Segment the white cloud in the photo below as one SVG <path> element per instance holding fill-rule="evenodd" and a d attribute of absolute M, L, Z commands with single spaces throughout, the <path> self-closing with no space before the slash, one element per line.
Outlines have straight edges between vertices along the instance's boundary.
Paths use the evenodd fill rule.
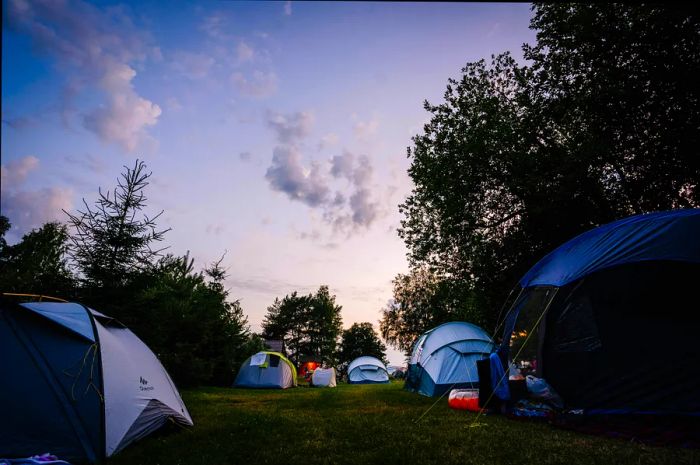
<path fill-rule="evenodd" d="M 186 51 L 179 51 L 174 54 L 172 66 L 179 73 L 190 79 L 200 79 L 208 76 L 212 67 L 215 63 L 215 59 L 210 56 L 202 53 L 197 53 Z"/>
<path fill-rule="evenodd" d="M 328 133 L 321 138 L 318 145 L 318 150 L 322 150 L 333 147 L 337 145 L 339 140 L 338 136 L 334 133 Z"/>
<path fill-rule="evenodd" d="M 3 191 L 14 189 L 25 181 L 29 173 L 37 168 L 39 164 L 39 159 L 34 156 L 29 155 L 16 160 L 12 160 L 5 165 L 0 165 L 0 183 Z"/>
<path fill-rule="evenodd" d="M 274 72 L 264 72 L 256 69 L 250 77 L 246 77 L 242 72 L 238 71 L 231 74 L 231 82 L 239 92 L 243 95 L 251 97 L 262 98 L 268 97 L 272 95 L 276 92 L 278 79 Z"/>
<path fill-rule="evenodd" d="M 144 138 L 146 128 L 156 123 L 160 112 L 159 106 L 137 94 L 132 81 L 137 73 L 130 63 L 142 61 L 155 53 L 156 48 L 148 46 L 145 36 L 135 28 L 132 18 L 125 14 L 125 8 L 101 8 L 78 0 L 68 1 L 46 1 L 28 2 L 21 0 L 9 0 L 7 25 L 14 30 L 29 35 L 36 51 L 55 57 L 57 67 L 66 75 L 69 86 L 65 95 L 63 115 L 71 114 L 70 102 L 72 97 L 87 87 L 97 87 L 105 93 L 107 101 L 106 105 L 87 113 L 84 119 L 85 127 L 94 132 L 104 140 L 117 143 L 130 152 Z"/>
<path fill-rule="evenodd" d="M 354 132 L 356 137 L 361 140 L 367 140 L 376 133 L 379 126 L 379 121 L 375 118 L 368 121 L 357 121 L 354 126 Z"/>
<path fill-rule="evenodd" d="M 292 200 L 298 200 L 312 207 L 317 207 L 322 205 L 326 202 L 330 192 L 325 176 L 320 165 L 316 163 L 312 163 L 309 169 L 301 164 L 301 154 L 297 148 L 290 146 L 279 146 L 274 149 L 272 163 L 268 169 L 265 176 L 273 190 L 285 193 Z"/>
<path fill-rule="evenodd" d="M 101 81 L 101 85 L 109 94 L 109 105 L 99 107 L 84 117 L 84 126 L 106 141 L 119 143 L 128 153 L 134 151 L 139 143 L 143 141 L 146 136 L 145 129 L 149 126 L 155 125 L 161 113 L 161 108 L 156 104 L 139 96 L 133 89 L 131 82 L 136 73 L 132 68 L 127 65 L 118 63 L 113 66 L 112 72 L 106 72 Z"/>
<path fill-rule="evenodd" d="M 31 191 L 4 192 L 1 200 L 3 214 L 9 218 L 14 230 L 18 230 L 22 234 L 39 227 L 49 221 L 65 221 L 63 210 L 68 210 L 72 208 L 73 191 L 71 189 L 54 187 Z"/>
<path fill-rule="evenodd" d="M 1 189 L 0 202 L 0 211 L 9 218 L 13 226 L 13 232 L 18 231 L 14 236 L 19 237 L 30 230 L 39 227 L 48 221 L 65 220 L 62 210 L 71 208 L 73 193 L 71 189 L 54 187 L 37 190 L 23 190 L 22 186 L 25 182 L 29 174 L 37 169 L 39 165 L 39 159 L 33 156 L 27 156 L 0 166 Z"/>
<path fill-rule="evenodd" d="M 314 114 L 308 111 L 304 111 L 288 114 L 284 114 L 276 112 L 268 111 L 266 115 L 267 124 L 275 133 L 276 137 L 279 142 L 284 144 L 291 143 L 295 143 L 309 135 L 314 123 Z"/>

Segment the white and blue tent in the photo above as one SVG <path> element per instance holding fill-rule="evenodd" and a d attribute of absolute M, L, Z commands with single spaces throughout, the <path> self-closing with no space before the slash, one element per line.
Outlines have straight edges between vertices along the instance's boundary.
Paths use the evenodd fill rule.
<path fill-rule="evenodd" d="M 192 426 L 193 422 L 173 382 L 155 355 L 134 333 L 117 321 L 101 313 L 76 303 L 34 302 L 18 304 L 2 301 L 0 305 L 0 431 L 0 457 L 25 457 L 49 451 L 65 460 L 94 463 L 115 454 L 133 442 L 160 428 L 170 419 L 182 425 Z"/>
<path fill-rule="evenodd" d="M 488 357 L 495 347 L 489 335 L 481 328 L 468 322 L 447 322 L 423 334 L 415 343 L 409 363 L 408 373 L 404 387 L 408 390 L 428 396 L 437 396 L 441 395 L 451 388 L 466 388 L 478 386 L 478 375 L 475 361 Z"/>
<path fill-rule="evenodd" d="M 348 384 L 368 384 L 389 383 L 389 376 L 386 367 L 379 359 L 369 356 L 362 356 L 355 359 L 348 365 Z"/>

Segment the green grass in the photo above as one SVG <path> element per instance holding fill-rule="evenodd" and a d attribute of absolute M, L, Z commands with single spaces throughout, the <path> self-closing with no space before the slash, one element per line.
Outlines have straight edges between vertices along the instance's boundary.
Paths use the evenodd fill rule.
<path fill-rule="evenodd" d="M 700 464 L 700 451 L 644 446 L 623 441 L 579 434 L 554 428 L 546 424 L 511 420 L 498 415 L 480 416 L 477 427 L 470 427 L 477 415 L 450 409 L 444 397 L 418 424 L 414 423 L 435 400 L 403 391 L 401 382 L 387 385 L 340 385 L 334 389 L 297 388 L 283 391 L 206 388 L 181 392 L 195 423 L 194 428 L 153 436 L 133 445 L 108 461 L 108 465 L 136 465 L 305 464 L 440 464 L 595 464 Z"/>

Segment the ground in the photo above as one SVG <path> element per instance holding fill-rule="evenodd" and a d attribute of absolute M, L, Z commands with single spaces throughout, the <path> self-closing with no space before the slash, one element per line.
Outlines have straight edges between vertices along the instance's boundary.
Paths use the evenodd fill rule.
<path fill-rule="evenodd" d="M 561 430 L 546 424 L 512 420 L 497 415 L 483 416 L 450 409 L 444 397 L 417 422 L 436 400 L 404 391 L 400 382 L 385 385 L 340 385 L 335 389 L 302 387 L 286 390 L 257 390 L 217 388 L 203 388 L 181 392 L 196 425 L 191 429 L 181 429 L 172 427 L 170 431 L 152 436 L 133 445 L 108 461 L 107 465 L 125 465 L 316 464 L 460 464 L 615 464 L 700 464 L 700 451 L 683 449 L 652 447 Z"/>

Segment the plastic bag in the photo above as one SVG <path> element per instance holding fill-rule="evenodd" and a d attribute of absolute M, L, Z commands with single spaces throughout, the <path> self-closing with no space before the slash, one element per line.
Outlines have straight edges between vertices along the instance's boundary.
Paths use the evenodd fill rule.
<path fill-rule="evenodd" d="M 531 375 L 527 375 L 526 378 L 527 389 L 531 397 L 548 403 L 557 408 L 563 408 L 563 402 L 561 398 L 545 380 Z"/>

